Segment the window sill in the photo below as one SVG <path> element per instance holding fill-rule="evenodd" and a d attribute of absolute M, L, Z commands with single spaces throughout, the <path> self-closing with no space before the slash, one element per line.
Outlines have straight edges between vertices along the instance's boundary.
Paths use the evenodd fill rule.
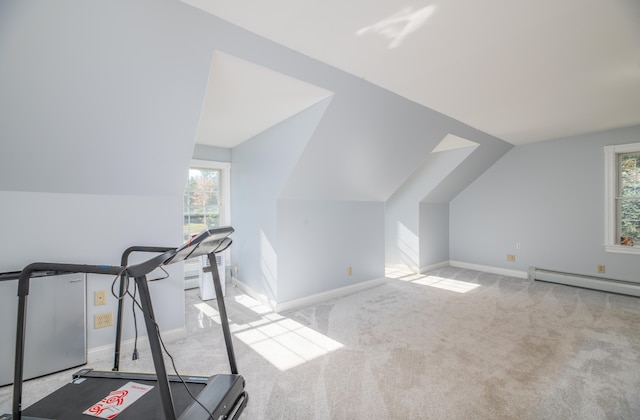
<path fill-rule="evenodd" d="M 605 245 L 605 248 L 606 252 L 614 253 L 633 254 L 640 255 L 640 246 L 635 245 L 635 246 L 612 245 Z"/>

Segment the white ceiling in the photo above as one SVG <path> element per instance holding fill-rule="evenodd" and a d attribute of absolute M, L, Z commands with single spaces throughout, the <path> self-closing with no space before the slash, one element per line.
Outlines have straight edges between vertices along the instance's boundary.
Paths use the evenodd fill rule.
<path fill-rule="evenodd" d="M 448 0 L 444 1 L 394 0 L 309 1 L 295 0 L 182 0 L 192 5 L 299 52 L 341 69 L 511 143 L 519 144 L 619 127 L 640 124 L 640 0 Z"/>

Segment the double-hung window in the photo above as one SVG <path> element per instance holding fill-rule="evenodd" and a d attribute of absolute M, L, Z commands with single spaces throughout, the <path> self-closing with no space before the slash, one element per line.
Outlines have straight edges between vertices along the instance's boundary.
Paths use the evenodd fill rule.
<path fill-rule="evenodd" d="M 192 160 L 188 179 L 185 187 L 183 213 L 183 232 L 185 241 L 204 230 L 230 224 L 230 164 L 225 162 L 218 162 L 199 160 Z M 198 282 L 202 274 L 202 260 L 195 258 L 186 261 L 184 265 L 185 289 L 194 288 L 199 286 Z M 229 261 L 229 251 L 225 251 L 222 255 L 226 266 Z"/>
<path fill-rule="evenodd" d="M 184 239 L 188 240 L 191 236 L 199 233 L 204 230 L 229 224 L 229 163 L 194 160 L 189 170 L 189 178 L 185 187 L 184 202 L 184 220 L 183 227 Z"/>
<path fill-rule="evenodd" d="M 605 219 L 605 247 L 608 252 L 614 252 L 640 254 L 640 143 L 608 146 L 605 147 L 605 192 L 606 196 Z"/>

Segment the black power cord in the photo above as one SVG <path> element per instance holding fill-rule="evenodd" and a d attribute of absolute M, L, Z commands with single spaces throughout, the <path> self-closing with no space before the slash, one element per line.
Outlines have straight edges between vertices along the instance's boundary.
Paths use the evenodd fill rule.
<path fill-rule="evenodd" d="M 133 295 L 130 294 L 127 288 L 127 292 L 131 295 L 132 299 L 132 312 L 134 324 L 134 347 L 132 357 L 132 361 L 138 360 L 138 352 L 137 347 L 138 337 L 138 333 L 137 318 L 135 308 L 137 286 L 134 281 L 134 288 Z"/>
<path fill-rule="evenodd" d="M 138 307 L 146 317 L 145 312 L 136 297 L 137 293 L 137 284 L 133 283 L 134 288 L 133 295 L 129 290 L 129 282 L 130 278 L 126 277 L 125 293 L 121 296 L 115 293 L 114 286 L 117 280 L 121 277 L 122 273 L 116 277 L 112 283 L 111 290 L 114 297 L 119 300 L 124 299 L 128 294 L 132 299 L 132 310 L 135 334 L 133 355 L 132 356 L 132 360 L 137 360 L 138 358 L 137 344 L 138 336 L 137 321 L 135 308 Z M 208 415 L 211 420 L 216 420 L 213 415 L 197 398 L 191 391 L 183 377 L 179 374 L 173 357 L 167 349 L 161 335 L 159 327 L 156 321 L 152 318 L 150 318 L 154 325 L 158 337 L 163 350 L 170 360 L 174 372 L 176 376 L 180 381 L 189 395 Z M 148 281 L 160 280 L 168 277 L 169 275 L 164 268 L 160 267 L 167 275 L 164 277 Z"/>

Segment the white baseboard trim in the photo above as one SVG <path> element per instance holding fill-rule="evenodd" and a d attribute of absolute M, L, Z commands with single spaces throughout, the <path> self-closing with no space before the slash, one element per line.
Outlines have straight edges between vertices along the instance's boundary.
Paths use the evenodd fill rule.
<path fill-rule="evenodd" d="M 385 282 L 386 278 L 380 278 L 359 283 L 319 293 L 302 298 L 280 303 L 278 303 L 257 292 L 250 287 L 234 278 L 234 283 L 242 291 L 248 295 L 271 308 L 274 312 L 278 313 L 298 309 L 340 297 L 377 286 Z"/>
<path fill-rule="evenodd" d="M 103 346 L 95 347 L 87 350 L 87 362 L 88 364 L 106 361 L 114 359 L 115 344 Z M 175 342 L 183 339 L 187 337 L 187 331 L 185 327 L 184 327 L 161 332 L 163 342 L 168 343 Z M 131 354 L 134 347 L 134 339 L 130 339 L 122 341 L 120 350 L 121 358 L 123 354 Z M 138 336 L 138 346 L 148 343 L 148 336 Z"/>
<path fill-rule="evenodd" d="M 362 282 L 352 285 L 330 290 L 302 298 L 276 304 L 276 311 L 277 313 L 301 308 L 348 295 L 353 293 L 372 288 L 384 283 L 386 279 L 385 278 L 381 278 Z"/>
<path fill-rule="evenodd" d="M 253 289 L 249 286 L 233 277 L 232 283 L 244 293 L 268 307 L 272 310 L 277 313 L 293 310 L 316 304 L 377 286 L 385 282 L 385 278 L 371 280 L 340 288 L 285 302 L 278 303 Z M 448 260 L 427 266 L 421 268 L 421 273 L 443 268 L 449 266 L 463 268 L 495 274 L 524 279 L 528 279 L 528 272 L 475 264 L 452 260 Z"/>
<path fill-rule="evenodd" d="M 488 266 L 475 264 L 458 261 L 450 260 L 449 265 L 453 267 L 463 268 L 495 274 L 508 276 L 517 278 L 528 279 L 528 271 L 523 271 L 515 270 L 498 267 Z"/>

